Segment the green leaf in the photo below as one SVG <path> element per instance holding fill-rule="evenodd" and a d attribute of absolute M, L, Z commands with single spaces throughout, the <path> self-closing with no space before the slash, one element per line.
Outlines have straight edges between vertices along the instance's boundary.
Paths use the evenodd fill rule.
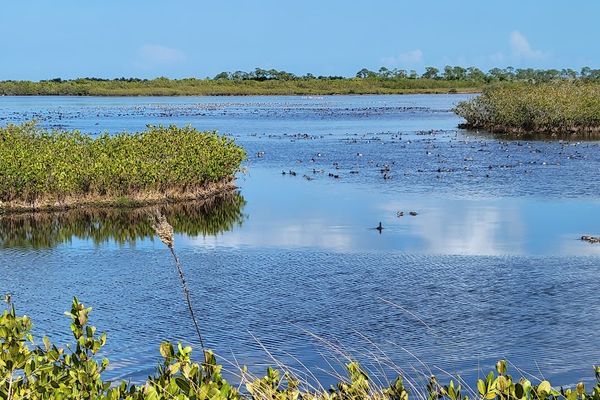
<path fill-rule="evenodd" d="M 548 381 L 544 380 L 538 385 L 537 390 L 537 394 L 541 396 L 545 394 L 546 395 L 550 394 L 550 393 L 552 389 L 551 385 Z"/>
<path fill-rule="evenodd" d="M 173 348 L 170 342 L 162 342 L 160 346 L 160 354 L 166 359 L 173 356 Z"/>
<path fill-rule="evenodd" d="M 521 399 L 524 397 L 525 391 L 523 385 L 520 383 L 516 383 L 515 386 L 515 396 L 517 399 Z"/>
<path fill-rule="evenodd" d="M 482 396 L 486 394 L 487 390 L 486 386 L 483 380 L 482 379 L 478 379 L 477 383 L 477 387 L 479 392 Z"/>
<path fill-rule="evenodd" d="M 175 380 L 176 383 L 179 388 L 186 394 L 188 394 L 190 391 L 190 386 L 189 382 L 185 379 L 181 377 L 176 377 Z"/>

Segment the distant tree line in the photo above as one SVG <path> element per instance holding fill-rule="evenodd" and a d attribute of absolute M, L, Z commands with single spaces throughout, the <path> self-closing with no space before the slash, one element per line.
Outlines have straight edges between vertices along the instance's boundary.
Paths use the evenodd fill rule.
<path fill-rule="evenodd" d="M 126 82 L 130 83 L 135 82 L 148 82 L 148 79 L 136 78 L 125 78 L 125 77 L 109 79 L 105 78 L 89 77 L 79 78 L 68 80 L 70 79 L 55 78 L 47 80 L 40 80 L 40 82 L 50 82 L 54 83 L 73 82 L 77 83 L 78 82 L 82 83 L 85 82 Z"/>
<path fill-rule="evenodd" d="M 352 78 L 341 76 L 316 76 L 310 73 L 303 75 L 297 75 L 293 73 L 274 69 L 266 69 L 258 68 L 250 72 L 241 71 L 229 72 L 222 72 L 207 80 L 218 81 L 222 80 L 231 81 L 284 81 L 329 80 L 340 80 L 356 78 L 363 79 L 393 80 L 420 79 L 451 81 L 468 81 L 482 83 L 505 82 L 513 81 L 534 83 L 541 82 L 547 82 L 555 80 L 581 80 L 600 81 L 600 69 L 593 69 L 589 67 L 583 67 L 578 71 L 570 68 L 562 69 L 541 69 L 508 67 L 504 68 L 493 68 L 486 72 L 476 67 L 447 66 L 442 69 L 429 66 L 420 74 L 415 70 L 381 68 L 377 71 L 373 71 L 366 68 L 361 69 Z M 122 78 L 110 79 L 90 77 L 67 80 L 57 78 L 39 81 L 43 82 L 58 83 L 72 82 L 76 83 L 93 82 L 110 82 L 141 83 L 160 80 L 169 81 L 169 79 L 162 77 L 151 80 L 147 79 L 120 77 Z M 194 80 L 194 78 L 188 78 L 183 80 Z"/>
<path fill-rule="evenodd" d="M 228 72 L 222 72 L 216 75 L 212 80 L 230 80 L 239 81 L 250 80 L 257 81 L 278 80 L 283 81 L 302 80 L 323 79 L 336 80 L 347 79 L 346 77 L 340 76 L 316 76 L 310 73 L 300 76 L 294 74 L 289 72 L 272 69 L 267 70 L 265 69 L 257 68 L 253 71 L 249 72 L 242 71 Z"/>
<path fill-rule="evenodd" d="M 362 79 L 428 79 L 452 81 L 459 80 L 482 82 L 486 83 L 504 81 L 545 82 L 556 80 L 600 80 L 600 69 L 593 69 L 589 67 L 584 67 L 579 71 L 572 69 L 551 69 L 515 68 L 511 67 L 501 68 L 494 68 L 486 72 L 476 67 L 448 66 L 441 70 L 435 67 L 426 67 L 424 72 L 420 74 L 415 70 L 408 70 L 395 68 L 391 69 L 382 66 L 377 72 L 364 68 L 358 71 L 354 77 Z M 349 79 L 341 76 L 316 76 L 310 73 L 300 76 L 289 72 L 272 69 L 268 70 L 257 68 L 251 72 L 238 71 L 234 72 L 222 72 L 216 75 L 212 80 L 230 80 L 237 81 L 252 80 L 256 81 L 279 80 L 283 81 L 321 79 Z"/>

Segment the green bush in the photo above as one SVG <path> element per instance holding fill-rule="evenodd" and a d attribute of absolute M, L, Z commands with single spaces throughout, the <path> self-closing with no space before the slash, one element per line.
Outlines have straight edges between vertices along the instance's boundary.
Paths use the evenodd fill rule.
<path fill-rule="evenodd" d="M 210 351 L 204 352 L 204 359 L 200 364 L 192 361 L 192 348 L 165 342 L 160 345 L 160 353 L 163 359 L 154 376 L 149 377 L 144 385 L 133 385 L 126 382 L 103 381 L 102 374 L 110 364 L 108 359 L 97 360 L 98 353 L 106 343 L 107 334 L 97 334 L 96 328 L 88 324 L 91 308 L 87 308 L 75 298 L 68 316 L 71 320 L 71 329 L 75 342 L 66 349 L 57 347 L 45 336 L 41 346 L 36 346 L 30 332 L 32 324 L 28 317 L 16 315 L 14 305 L 0 314 L 0 400 L 40 399 L 104 399 L 108 400 L 175 399 L 221 400 L 254 399 L 285 400 L 357 400 L 365 399 L 408 400 L 409 394 L 400 376 L 387 388 L 376 388 L 356 362 L 347 365 L 348 378 L 324 392 L 311 392 L 302 388 L 302 383 L 287 372 L 283 375 L 277 370 L 269 368 L 266 376 L 259 378 L 248 377 L 246 368 L 242 370 L 246 390 L 241 392 L 226 381 L 221 374 L 222 366 L 217 364 L 214 354 Z M 555 388 L 546 380 L 534 384 L 524 378 L 516 380 L 506 373 L 506 361 L 499 361 L 496 367 L 496 373 L 490 372 L 485 379 L 479 379 L 473 392 L 479 400 L 600 400 L 600 367 L 595 367 L 597 384 L 588 392 L 582 382 L 572 389 Z M 433 375 L 423 393 L 417 393 L 416 397 L 431 400 L 469 400 L 463 388 L 452 380 L 446 385 L 441 385 Z"/>
<path fill-rule="evenodd" d="M 245 156 L 244 150 L 236 145 L 232 139 L 220 136 L 215 132 L 201 132 L 192 127 L 160 126 L 148 126 L 147 131 L 131 134 L 123 133 L 114 135 L 104 134 L 96 138 L 76 131 L 48 131 L 40 129 L 32 122 L 21 125 L 10 125 L 0 129 L 0 201 L 8 203 L 12 201 L 35 202 L 41 199 L 53 198 L 58 202 L 68 196 L 108 196 L 116 199 L 151 191 L 162 193 L 193 191 L 211 183 L 233 178 Z"/>
<path fill-rule="evenodd" d="M 536 84 L 511 84 L 490 86 L 484 90 L 483 94 L 471 100 L 459 103 L 454 110 L 459 115 L 466 119 L 466 128 L 484 129 L 496 132 L 523 133 L 531 132 L 564 133 L 575 133 L 600 132 L 600 83 L 559 81 L 550 83 Z"/>

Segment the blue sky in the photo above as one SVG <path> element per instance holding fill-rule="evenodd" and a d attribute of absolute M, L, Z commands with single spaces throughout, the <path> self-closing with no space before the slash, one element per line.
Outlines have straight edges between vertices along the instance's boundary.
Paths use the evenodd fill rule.
<path fill-rule="evenodd" d="M 83 76 L 112 77 L 201 77 L 212 76 L 221 71 L 252 70 L 256 67 L 281 69 L 300 74 L 354 75 L 361 67 L 376 69 L 382 66 L 422 71 L 425 66 L 463 65 L 479 67 L 486 70 L 492 67 L 578 68 L 585 66 L 600 68 L 600 23 L 600 2 L 595 0 L 562 2 L 513 0 L 493 1 L 333 1 L 280 1 L 89 0 L 83 1 L 5 0 L 0 9 L 0 79 L 46 79 L 55 77 L 70 78 Z"/>

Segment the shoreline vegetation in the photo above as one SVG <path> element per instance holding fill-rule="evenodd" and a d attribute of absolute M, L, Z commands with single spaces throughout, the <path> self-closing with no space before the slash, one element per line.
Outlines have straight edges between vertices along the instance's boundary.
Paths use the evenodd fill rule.
<path fill-rule="evenodd" d="M 33 122 L 20 125 L 9 125 L 0 129 L 0 213 L 41 210 L 58 210 L 84 206 L 129 207 L 161 203 L 205 199 L 235 190 L 235 175 L 246 155 L 243 149 L 235 144 L 233 140 L 213 132 L 201 132 L 192 127 L 160 126 L 148 126 L 147 130 L 137 133 L 103 134 L 95 138 L 77 131 L 50 131 L 39 128 Z"/>
<path fill-rule="evenodd" d="M 491 86 L 485 89 L 481 95 L 470 100 L 461 102 L 453 110 L 467 121 L 459 127 L 470 129 L 480 129 L 495 133 L 515 135 L 528 135 L 541 134 L 560 137 L 567 135 L 596 136 L 600 135 L 600 82 L 565 81 L 536 84 L 511 83 Z"/>
<path fill-rule="evenodd" d="M 312 74 L 298 75 L 284 71 L 257 68 L 253 71 L 222 72 L 211 78 L 194 78 L 172 79 L 161 77 L 153 79 L 127 78 L 108 79 L 91 77 L 65 80 L 58 78 L 34 82 L 10 80 L 0 81 L 0 96 L 150 96 L 207 96 L 230 95 L 323 95 L 366 94 L 455 93 L 480 93 L 487 85 L 505 82 L 540 83 L 560 80 L 569 81 L 600 81 L 600 70 L 584 67 L 579 72 L 571 69 L 551 70 L 500 68 L 494 68 L 486 73 L 475 67 L 446 66 L 442 69 L 428 67 L 420 74 L 413 70 L 380 68 L 377 72 L 363 68 L 352 77 L 336 76 L 316 76 Z"/>
<path fill-rule="evenodd" d="M 9 305 L 0 316 L 0 398 L 13 400 L 58 398 L 65 399 L 102 399 L 111 400 L 172 399 L 251 400 L 408 400 L 412 398 L 435 400 L 598 400 L 600 396 L 600 367 L 594 367 L 596 381 L 589 390 L 583 381 L 567 388 L 553 387 L 549 381 L 524 376 L 514 377 L 508 374 L 506 361 L 502 360 L 496 363 L 495 370 L 477 380 L 476 385 L 470 388 L 460 376 L 451 376 L 447 385 L 432 376 L 415 382 L 401 375 L 401 367 L 393 366 L 399 375 L 392 381 L 367 374 L 355 360 L 345 365 L 347 376 L 338 375 L 340 382 L 326 390 L 316 382 L 308 382 L 279 364 L 278 369 L 268 368 L 265 377 L 258 377 L 239 365 L 232 373 L 238 376 L 240 386 L 229 383 L 223 376 L 223 368 L 210 350 L 204 350 L 202 362 L 196 362 L 192 357 L 192 347 L 162 342 L 159 349 L 162 360 L 153 376 L 149 376 L 144 384 L 136 385 L 125 381 L 117 382 L 104 381 L 102 374 L 110 365 L 108 358 L 98 359 L 107 341 L 106 333 L 98 334 L 96 328 L 88 323 L 91 310 L 74 298 L 67 316 L 71 319 L 71 330 L 75 342 L 65 348 L 56 346 L 45 336 L 37 345 L 31 333 L 32 323 L 28 316 L 18 316 L 8 294 L 5 299 Z"/>

